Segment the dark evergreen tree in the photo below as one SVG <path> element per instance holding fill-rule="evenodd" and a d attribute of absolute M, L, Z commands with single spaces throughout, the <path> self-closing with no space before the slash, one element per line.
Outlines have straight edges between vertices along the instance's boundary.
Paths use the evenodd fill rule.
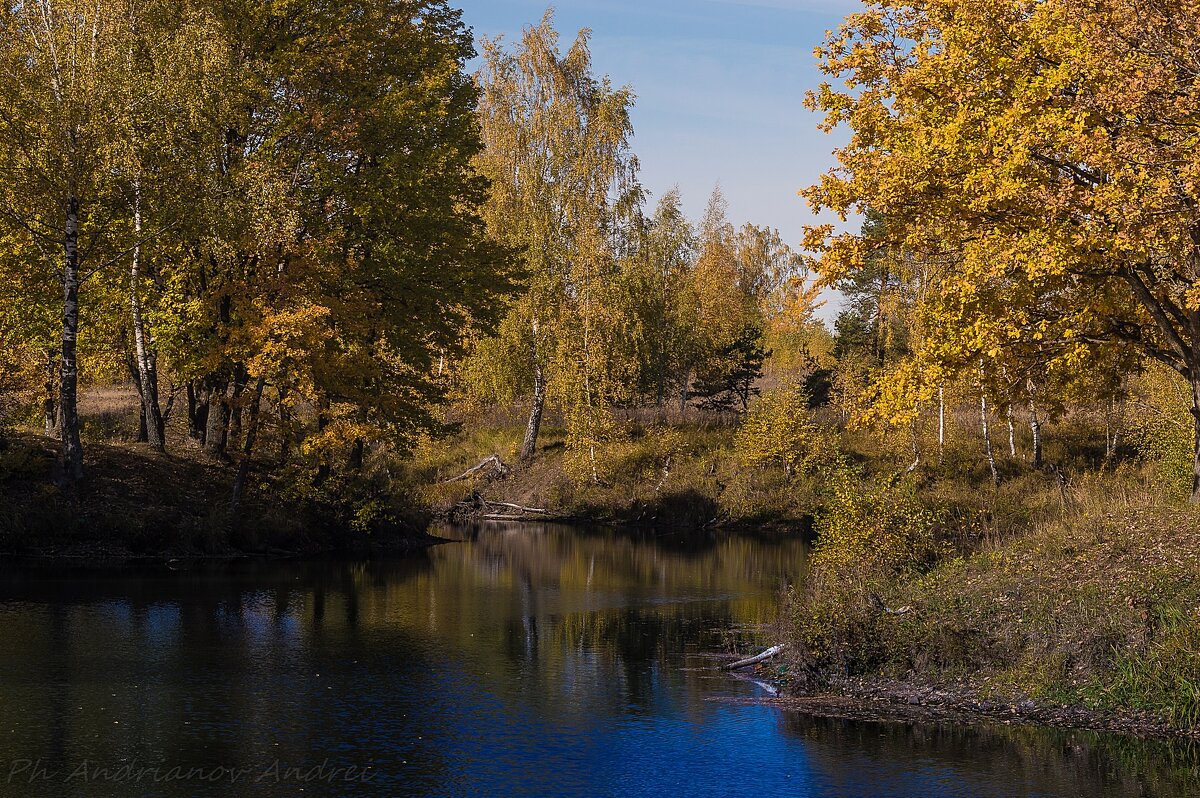
<path fill-rule="evenodd" d="M 691 392 L 696 405 L 702 409 L 724 412 L 736 411 L 744 413 L 748 409 L 750 398 L 759 394 L 756 384 L 762 375 L 762 366 L 769 353 L 762 347 L 762 331 L 756 327 L 748 327 L 733 341 L 720 349 L 708 365 L 697 373 Z"/>

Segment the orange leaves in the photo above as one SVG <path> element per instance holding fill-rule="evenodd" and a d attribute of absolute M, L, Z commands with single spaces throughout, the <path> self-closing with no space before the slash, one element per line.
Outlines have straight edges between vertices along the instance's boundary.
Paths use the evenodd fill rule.
<path fill-rule="evenodd" d="M 298 305 L 286 308 L 272 309 L 259 302 L 261 315 L 256 326 L 248 333 L 253 342 L 248 367 L 251 374 L 275 374 L 291 365 L 309 360 L 313 354 L 321 351 L 325 342 L 334 336 L 330 326 L 331 309 L 302 300 Z"/>

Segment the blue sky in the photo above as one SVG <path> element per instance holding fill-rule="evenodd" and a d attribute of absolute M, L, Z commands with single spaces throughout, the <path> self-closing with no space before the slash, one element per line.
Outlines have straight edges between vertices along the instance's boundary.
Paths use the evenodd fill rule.
<path fill-rule="evenodd" d="M 857 0 L 561 0 L 555 4 L 555 23 L 565 48 L 581 27 L 591 28 L 594 71 L 609 75 L 616 85 L 631 84 L 638 97 L 633 116 L 635 131 L 634 149 L 642 164 L 642 182 L 655 199 L 678 184 L 689 214 L 698 219 L 715 184 L 719 182 L 728 201 L 730 220 L 777 227 L 789 243 L 798 247 L 804 225 L 814 219 L 798 192 L 833 164 L 831 152 L 845 134 L 824 135 L 816 129 L 819 118 L 802 107 L 805 92 L 821 81 L 812 51 L 844 16 L 860 8 Z M 549 4 L 544 0 L 452 0 L 478 37 L 499 35 L 516 42 L 524 26 L 538 22 Z"/>

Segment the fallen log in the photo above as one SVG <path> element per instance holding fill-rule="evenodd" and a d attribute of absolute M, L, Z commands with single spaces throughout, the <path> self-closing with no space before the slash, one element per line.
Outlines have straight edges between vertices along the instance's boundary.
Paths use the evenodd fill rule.
<path fill-rule="evenodd" d="M 528 516 L 519 515 L 493 514 L 484 513 L 475 517 L 479 520 L 484 521 L 513 522 L 522 522 L 529 523 L 532 519 Z M 563 520 L 553 516 L 548 516 L 538 519 L 544 521 L 548 521 Z"/>
<path fill-rule="evenodd" d="M 757 664 L 773 657 L 781 653 L 787 647 L 783 643 L 769 648 L 757 655 L 720 666 L 724 670 L 733 670 L 751 666 Z"/>
<path fill-rule="evenodd" d="M 492 473 L 502 476 L 509 474 L 510 470 L 497 455 L 492 455 L 461 474 L 445 481 L 441 484 L 448 484 L 465 480 L 489 466 L 493 469 Z"/>
<path fill-rule="evenodd" d="M 543 514 L 548 514 L 552 511 L 542 508 L 530 507 L 502 502 L 497 502 L 485 499 L 483 502 L 485 506 L 492 507 L 502 507 L 516 510 L 522 513 Z"/>

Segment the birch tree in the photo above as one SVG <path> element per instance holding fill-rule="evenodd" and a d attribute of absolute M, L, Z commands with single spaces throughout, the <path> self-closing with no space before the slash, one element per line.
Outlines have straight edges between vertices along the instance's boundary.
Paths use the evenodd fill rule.
<path fill-rule="evenodd" d="M 121 102 L 121 69 L 128 55 L 128 36 L 119 4 L 87 2 L 83 0 L 34 0 L 0 5 L 0 215 L 14 259 L 31 258 L 56 277 L 61 291 L 59 338 L 57 346 L 59 416 L 65 477 L 70 483 L 82 479 L 84 472 L 77 406 L 79 367 L 78 339 L 81 321 L 81 286 L 88 277 L 113 265 L 120 245 L 113 240 L 113 209 L 119 199 L 112 172 L 112 145 L 120 140 L 120 124 L 125 110 Z"/>
<path fill-rule="evenodd" d="M 566 52 L 560 52 L 550 11 L 538 25 L 526 29 L 519 46 L 509 50 L 501 39 L 483 41 L 483 64 L 477 77 L 481 92 L 480 118 L 486 148 L 477 161 L 481 172 L 492 180 L 492 196 L 485 212 L 489 230 L 503 242 L 523 250 L 528 279 L 525 293 L 512 304 L 504 329 L 521 338 L 515 348 L 528 364 L 530 411 L 518 458 L 526 462 L 534 457 L 552 374 L 574 382 L 588 424 L 599 421 L 600 387 L 594 384 L 594 361 L 602 354 L 596 338 L 595 322 L 600 311 L 599 294 L 606 278 L 614 269 L 623 227 L 622 217 L 636 206 L 636 161 L 630 151 L 632 91 L 593 76 L 587 29 L 581 31 Z"/>

